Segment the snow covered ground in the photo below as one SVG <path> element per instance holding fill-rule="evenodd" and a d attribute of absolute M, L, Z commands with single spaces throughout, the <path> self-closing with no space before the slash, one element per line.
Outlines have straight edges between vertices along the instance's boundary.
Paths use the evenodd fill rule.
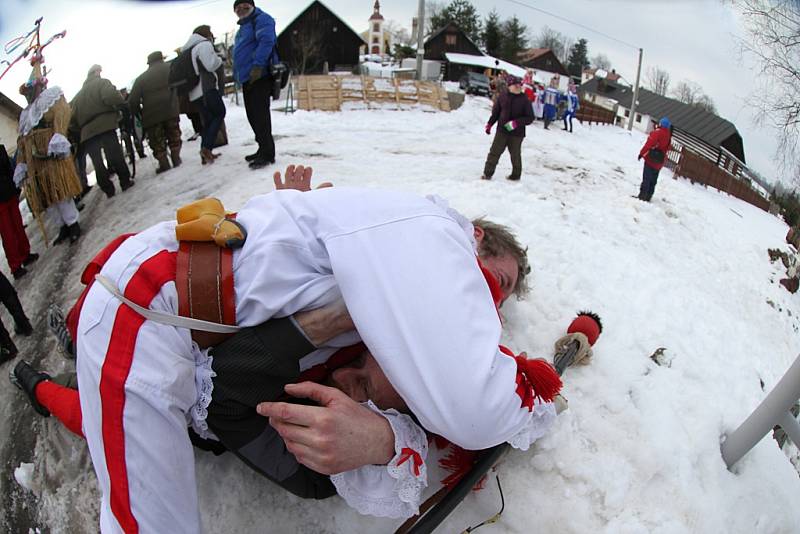
<path fill-rule="evenodd" d="M 316 177 L 343 186 L 377 187 L 440 194 L 467 216 L 486 216 L 512 227 L 529 247 L 534 286 L 527 300 L 510 302 L 504 308 L 508 345 L 532 356 L 548 356 L 577 310 L 590 309 L 601 315 L 605 326 L 591 365 L 566 372 L 564 393 L 570 404 L 552 432 L 527 452 L 512 451 L 498 469 L 507 505 L 499 521 L 480 532 L 649 533 L 788 533 L 800 530 L 800 478 L 787 456 L 798 456 L 796 447 L 781 451 L 768 436 L 729 473 L 719 454 L 720 437 L 735 428 L 772 388 L 800 351 L 798 299 L 778 284 L 783 266 L 769 261 L 767 248 L 788 249 L 784 222 L 734 198 L 662 173 L 652 204 L 636 200 L 642 167 L 635 159 L 644 137 L 609 126 L 575 126 L 575 134 L 533 126 L 523 147 L 525 171 L 519 184 L 502 178 L 511 170 L 505 155 L 492 182 L 478 180 L 491 139 L 482 132 L 489 113 L 489 100 L 468 98 L 463 108 L 448 114 L 417 111 L 374 111 L 273 113 L 279 168 L 295 162 L 313 165 Z M 111 238 L 174 216 L 175 208 L 200 197 L 217 196 L 233 211 L 252 195 L 272 191 L 271 169 L 250 172 L 241 158 L 255 149 L 243 109 L 229 105 L 227 123 L 230 142 L 214 166 L 200 166 L 199 141 L 184 144 L 184 166 L 156 177 L 152 157 L 139 162 L 135 188 L 108 201 L 95 188 L 81 216 L 85 236 L 76 244 L 46 250 L 34 224 L 27 227 L 34 249 L 43 254 L 29 276 L 15 284 L 38 332 L 33 338 L 17 340 L 25 357 L 55 373 L 73 366 L 54 351 L 55 342 L 45 333 L 45 310 L 50 301 L 68 307 L 80 292 L 79 275 L 86 261 Z M 98 494 L 85 445 L 51 419 L 38 418 L 9 383 L 0 389 L 1 531 L 97 532 Z M 359 516 L 336 497 L 322 502 L 302 501 L 279 490 L 230 455 L 217 457 L 198 451 L 196 463 L 203 522 L 207 532 L 336 532 L 359 533 L 392 532 L 399 522 Z M 471 494 L 438 531 L 456 533 L 495 514 L 500 504 L 496 484 L 491 480 L 483 491 Z M 650 357 L 663 347 L 660 366 Z"/>

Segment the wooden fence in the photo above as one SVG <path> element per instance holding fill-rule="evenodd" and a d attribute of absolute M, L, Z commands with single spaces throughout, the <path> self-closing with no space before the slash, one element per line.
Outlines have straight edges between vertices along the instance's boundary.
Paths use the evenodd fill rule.
<path fill-rule="evenodd" d="M 368 109 L 374 107 L 402 109 L 420 107 L 443 111 L 451 111 L 447 93 L 438 83 L 403 79 L 376 78 L 367 76 L 343 76 L 311 75 L 309 76 L 300 76 L 297 80 L 298 109 L 306 110 L 341 111 L 343 104 L 351 103 L 356 106 L 362 105 Z"/>
<path fill-rule="evenodd" d="M 603 124 L 615 124 L 615 119 L 616 115 L 614 111 L 609 110 L 587 100 L 581 100 L 579 108 L 576 113 L 576 117 L 582 125 L 586 121 L 591 125 L 592 123 Z"/>
<path fill-rule="evenodd" d="M 722 191 L 751 204 L 765 211 L 769 211 L 770 202 L 754 190 L 745 182 L 706 158 L 684 147 L 681 148 L 677 158 L 677 162 L 673 162 L 676 150 L 669 150 L 667 166 L 673 168 L 676 177 L 680 176 L 688 178 L 693 182 L 697 182 Z"/>

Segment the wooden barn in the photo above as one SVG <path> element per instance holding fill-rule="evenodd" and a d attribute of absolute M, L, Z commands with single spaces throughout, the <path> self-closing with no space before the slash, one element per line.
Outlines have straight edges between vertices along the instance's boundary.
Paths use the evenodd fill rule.
<path fill-rule="evenodd" d="M 429 60 L 441 61 L 445 64 L 444 79 L 453 81 L 457 80 L 465 73 L 472 69 L 468 66 L 449 62 L 445 54 L 451 53 L 464 54 L 474 56 L 484 56 L 483 51 L 453 22 L 451 22 L 432 34 L 424 43 L 424 59 Z"/>
<path fill-rule="evenodd" d="M 322 73 L 326 63 L 329 71 L 351 71 L 359 64 L 359 49 L 366 45 L 365 41 L 332 11 L 319 0 L 315 0 L 294 19 L 278 36 L 277 45 L 278 53 L 282 61 L 286 63 L 293 72 L 300 74 Z"/>
<path fill-rule="evenodd" d="M 523 51 L 518 54 L 518 63 L 523 67 L 547 71 L 553 73 L 557 73 L 565 76 L 569 76 L 568 72 L 552 50 L 548 48 L 534 48 Z"/>

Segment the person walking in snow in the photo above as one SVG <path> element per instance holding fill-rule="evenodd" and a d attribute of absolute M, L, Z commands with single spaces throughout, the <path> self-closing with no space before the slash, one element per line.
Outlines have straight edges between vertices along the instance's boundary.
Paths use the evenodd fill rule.
<path fill-rule="evenodd" d="M 544 105 L 543 113 L 544 117 L 544 129 L 549 129 L 549 124 L 557 119 L 557 108 L 560 97 L 560 92 L 558 89 L 558 79 L 555 75 L 551 80 L 549 86 L 544 91 L 543 101 Z"/>
<path fill-rule="evenodd" d="M 544 117 L 544 94 L 545 96 L 544 87 L 540 84 L 536 84 L 535 89 L 535 99 L 533 105 L 534 113 L 536 120 L 542 120 Z"/>
<path fill-rule="evenodd" d="M 0 236 L 5 254 L 12 276 L 16 280 L 27 274 L 27 267 L 38 259 L 39 255 L 30 251 L 30 243 L 25 232 L 19 208 L 19 195 L 20 191 L 14 183 L 13 178 L 14 170 L 4 145 L 0 143 Z"/>
<path fill-rule="evenodd" d="M 85 81 L 81 89 L 72 100 L 72 120 L 76 128 L 80 129 L 80 141 L 94 166 L 98 184 L 109 199 L 115 195 L 115 188 L 109 177 L 111 173 L 105 163 L 103 153 L 108 160 L 109 166 L 113 168 L 119 178 L 121 190 L 125 191 L 134 185 L 119 139 L 116 132 L 119 118 L 119 108 L 125 104 L 124 98 L 110 81 L 101 77 L 102 67 L 94 64 L 89 70 Z"/>
<path fill-rule="evenodd" d="M 274 19 L 268 14 L 255 6 L 254 0 L 235 0 L 233 6 L 234 11 L 238 19 L 239 28 L 236 34 L 233 55 L 233 67 L 235 80 L 242 86 L 244 100 L 247 117 L 259 148 L 256 152 L 245 157 L 251 169 L 259 169 L 274 163 L 276 155 L 270 112 L 270 99 L 273 95 L 275 80 L 271 72 L 271 66 L 279 62 Z"/>
<path fill-rule="evenodd" d="M 157 51 L 150 54 L 147 59 L 148 69 L 136 79 L 131 90 L 128 101 L 133 116 L 142 116 L 142 126 L 154 156 L 158 163 L 157 174 L 171 169 L 170 161 L 167 157 L 167 148 L 169 148 L 169 156 L 174 167 L 181 165 L 180 151 L 182 146 L 177 95 L 169 86 L 169 76 L 170 68 L 161 52 Z"/>
<path fill-rule="evenodd" d="M 573 128 L 572 121 L 575 116 L 578 109 L 580 108 L 579 99 L 576 93 L 576 87 L 574 83 L 571 83 L 567 94 L 564 98 L 566 106 L 563 118 L 564 125 L 563 130 L 573 133 Z"/>
<path fill-rule="evenodd" d="M 651 200 L 655 190 L 659 173 L 665 162 L 667 154 L 670 148 L 672 135 L 671 129 L 672 125 L 670 121 L 667 117 L 663 117 L 659 122 L 658 126 L 650 133 L 647 140 L 639 153 L 638 160 L 644 159 L 643 172 L 643 176 L 638 197 L 640 200 L 648 202 Z"/>
<path fill-rule="evenodd" d="M 525 137 L 526 126 L 532 123 L 534 119 L 532 107 L 527 97 L 522 92 L 521 79 L 510 74 L 506 79 L 508 86 L 508 91 L 499 97 L 493 106 L 492 113 L 485 127 L 486 134 L 490 136 L 492 127 L 497 122 L 498 127 L 486 161 L 481 179 L 488 180 L 492 178 L 500 158 L 507 148 L 512 164 L 512 172 L 507 178 L 511 180 L 520 180 L 522 171 L 521 145 Z"/>
<path fill-rule="evenodd" d="M 195 74 L 199 77 L 198 82 L 188 91 L 188 100 L 200 110 L 203 120 L 203 127 L 200 153 L 202 165 L 213 164 L 219 155 L 212 152 L 226 113 L 226 108 L 219 89 L 219 83 L 216 72 L 223 62 L 214 48 L 214 35 L 208 25 L 201 25 L 194 29 L 191 36 L 181 49 L 183 53 L 190 53 Z"/>

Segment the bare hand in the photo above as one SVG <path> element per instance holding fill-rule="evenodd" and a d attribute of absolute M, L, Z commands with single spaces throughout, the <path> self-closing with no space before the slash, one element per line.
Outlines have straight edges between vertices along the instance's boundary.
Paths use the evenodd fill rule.
<path fill-rule="evenodd" d="M 281 172 L 275 172 L 273 176 L 276 190 L 288 189 L 292 189 L 304 192 L 311 190 L 311 180 L 313 173 L 313 168 L 301 166 L 289 165 L 286 170 L 285 175 L 285 180 L 282 180 Z M 334 186 L 329 182 L 324 182 L 317 187 L 317 189 Z"/>
<path fill-rule="evenodd" d="M 308 406 L 279 402 L 264 402 L 257 406 L 258 413 L 269 418 L 270 425 L 283 437 L 287 448 L 299 462 L 317 472 L 330 475 L 372 464 L 385 465 L 394 457 L 394 434 L 386 419 L 349 398 L 339 390 L 311 382 L 304 382 L 299 384 L 290 384 L 285 387 L 286 392 L 295 397 L 313 399 L 321 406 Z"/>

